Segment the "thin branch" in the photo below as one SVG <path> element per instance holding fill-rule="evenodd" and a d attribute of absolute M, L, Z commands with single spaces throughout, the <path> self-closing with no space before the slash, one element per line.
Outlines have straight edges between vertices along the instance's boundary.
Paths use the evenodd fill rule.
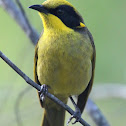
<path fill-rule="evenodd" d="M 93 103 L 89 98 L 86 106 L 86 110 L 91 117 L 93 121 L 94 121 L 97 126 L 110 126 L 108 122 L 100 110 L 95 104 L 96 103 Z"/>
<path fill-rule="evenodd" d="M 24 16 L 25 13 L 22 12 L 22 9 L 18 8 L 21 6 L 18 7 L 12 0 L 0 0 L 1 6 L 2 8 L 3 6 L 4 10 L 6 10 L 9 15 L 14 18 L 14 19 L 19 25 L 29 38 L 35 46 L 36 42 L 37 43 L 39 36 L 39 35 L 31 25 L 28 20 L 26 16 L 26 15 Z"/>
<path fill-rule="evenodd" d="M 30 31 L 32 30 L 32 26 L 31 26 L 29 21 L 27 17 L 23 7 L 21 3 L 20 4 L 20 0 L 16 0 L 16 2 L 19 7 L 19 8 L 21 11 L 26 22 L 28 27 L 29 27 Z"/>
<path fill-rule="evenodd" d="M 39 91 L 41 90 L 41 86 L 36 83 L 33 81 L 24 73 L 13 63 L 0 51 L 0 56 L 12 69 L 16 72 L 29 84 L 35 88 Z M 66 110 L 72 115 L 74 114 L 74 112 L 69 106 L 65 104 L 56 97 L 48 92 L 47 91 L 46 95 L 48 98 L 52 100 L 56 103 L 62 107 Z M 81 118 L 79 122 L 84 126 L 90 126 L 88 123 Z"/>

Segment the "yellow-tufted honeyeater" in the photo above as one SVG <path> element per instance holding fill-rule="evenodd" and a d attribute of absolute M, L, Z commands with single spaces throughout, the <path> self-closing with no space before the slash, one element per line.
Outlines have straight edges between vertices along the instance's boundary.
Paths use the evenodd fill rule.
<path fill-rule="evenodd" d="M 44 84 L 48 86 L 48 91 L 53 94 L 65 103 L 67 103 L 69 97 L 73 95 L 77 95 L 77 104 L 76 108 L 77 110 L 74 115 L 78 122 L 79 116 L 79 109 L 82 114 L 84 109 L 87 99 L 92 87 L 94 75 L 95 63 L 95 47 L 92 35 L 91 34 L 85 24 L 82 18 L 78 12 L 70 3 L 65 0 L 47 0 L 41 5 L 33 5 L 29 7 L 38 11 L 41 18 L 42 18 L 44 29 L 43 33 L 38 42 L 35 48 L 34 67 L 34 74 L 35 82 L 41 85 Z M 42 126 L 64 126 L 65 110 L 52 101 L 47 98 L 44 101 L 40 99 L 41 106 L 45 108 L 44 113 L 43 119 Z M 42 93 L 39 93 L 39 97 L 40 95 Z"/>

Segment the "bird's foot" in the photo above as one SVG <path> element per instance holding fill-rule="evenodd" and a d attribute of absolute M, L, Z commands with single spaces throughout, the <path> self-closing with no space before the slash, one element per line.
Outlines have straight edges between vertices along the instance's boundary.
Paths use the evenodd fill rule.
<path fill-rule="evenodd" d="M 44 101 L 46 93 L 48 92 L 48 86 L 44 84 L 42 85 L 41 86 L 41 90 L 39 91 L 39 95 L 41 100 Z"/>
<path fill-rule="evenodd" d="M 74 117 L 75 119 L 75 121 L 71 124 L 74 124 L 80 121 L 81 117 L 81 112 L 79 108 L 77 106 L 76 109 L 74 113 L 69 119 L 67 122 L 67 126 L 68 126 L 70 122 L 71 122 Z"/>

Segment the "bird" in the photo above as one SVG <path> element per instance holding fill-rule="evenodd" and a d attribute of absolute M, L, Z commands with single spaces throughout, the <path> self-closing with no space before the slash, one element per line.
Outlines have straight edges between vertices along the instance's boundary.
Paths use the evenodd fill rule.
<path fill-rule="evenodd" d="M 50 92 L 66 104 L 69 98 L 71 99 L 76 109 L 74 114 L 70 118 L 68 123 L 74 118 L 76 119 L 74 123 L 78 122 L 84 109 L 93 84 L 95 67 L 96 51 L 93 38 L 84 21 L 82 17 L 75 7 L 69 2 L 65 0 L 46 0 L 41 4 L 31 5 L 29 8 L 36 10 L 39 14 L 42 20 L 44 29 L 37 43 L 35 48 L 34 63 L 34 78 L 35 82 L 43 87 L 43 90 Z M 44 94 L 38 92 L 40 104 L 44 110 L 43 118 L 41 126 L 64 126 L 65 114 L 65 110 L 61 107 L 46 97 L 41 98 Z M 77 103 L 73 102 L 72 96 L 77 96 Z"/>

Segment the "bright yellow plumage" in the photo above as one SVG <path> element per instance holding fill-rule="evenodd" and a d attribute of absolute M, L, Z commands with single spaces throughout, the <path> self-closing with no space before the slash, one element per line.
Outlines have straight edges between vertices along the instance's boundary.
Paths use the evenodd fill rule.
<path fill-rule="evenodd" d="M 74 94 L 78 94 L 82 93 L 84 89 L 85 89 L 91 78 L 92 72 L 92 66 L 91 59 L 93 51 L 91 44 L 89 44 L 89 40 L 88 36 L 77 33 L 75 35 L 75 31 L 68 28 L 68 30 L 64 32 L 64 30 L 60 29 L 52 28 L 51 30 L 45 29 L 43 35 L 40 39 L 37 46 L 38 46 L 38 57 L 37 71 L 39 80 L 41 84 L 45 84 L 49 85 L 54 92 L 54 94 L 59 94 L 67 97 Z M 90 49 L 90 53 L 86 51 Z"/>
<path fill-rule="evenodd" d="M 34 65 L 34 73 L 35 81 L 39 84 L 45 84 L 49 86 L 48 90 L 59 98 L 66 104 L 68 97 L 74 95 L 78 95 L 78 100 L 77 104 L 81 112 L 83 111 L 85 105 L 93 83 L 94 72 L 95 62 L 95 48 L 92 37 L 90 33 L 86 27 L 81 16 L 71 4 L 65 0 L 47 0 L 41 5 L 34 5 L 29 8 L 31 8 L 39 11 L 39 14 L 43 21 L 44 31 L 38 42 L 38 44 L 36 45 Z M 63 126 L 64 124 L 65 111 L 57 105 L 48 99 L 46 98 L 44 102 L 40 100 L 41 104 L 45 108 L 45 112 L 43 121 L 42 126 Z"/>

